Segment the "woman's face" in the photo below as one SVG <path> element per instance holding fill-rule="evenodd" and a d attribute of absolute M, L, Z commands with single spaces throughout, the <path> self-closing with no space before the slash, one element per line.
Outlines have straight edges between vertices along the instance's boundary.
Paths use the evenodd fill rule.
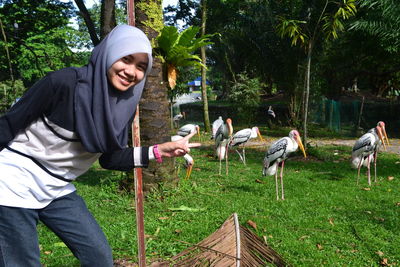
<path fill-rule="evenodd" d="M 148 57 L 147 53 L 136 53 L 121 58 L 112 64 L 107 73 L 108 80 L 112 84 L 114 88 L 120 91 L 125 91 L 132 86 L 137 84 L 143 80 L 148 64 Z"/>

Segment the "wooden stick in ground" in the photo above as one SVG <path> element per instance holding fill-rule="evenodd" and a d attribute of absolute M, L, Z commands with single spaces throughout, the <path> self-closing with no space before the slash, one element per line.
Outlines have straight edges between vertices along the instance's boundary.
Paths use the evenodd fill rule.
<path fill-rule="evenodd" d="M 134 168 L 135 195 L 136 219 L 137 228 L 138 250 L 138 259 L 139 267 L 145 267 L 146 265 L 145 240 L 144 225 L 144 212 L 143 195 L 142 172 L 142 168 Z M 139 115 L 139 107 L 137 107 L 135 116 L 134 121 L 132 127 L 132 136 L 135 148 L 140 146 L 140 138 Z"/>
<path fill-rule="evenodd" d="M 145 267 L 146 265 L 145 240 L 144 227 L 144 213 L 143 198 L 142 175 L 142 168 L 134 168 L 135 192 L 136 222 L 137 228 L 138 250 L 138 263 L 139 267 Z M 139 104 L 136 108 L 136 112 L 132 126 L 132 141 L 134 147 L 140 147 L 140 135 L 139 112 Z M 134 0 L 127 0 L 127 11 L 128 25 L 135 26 Z"/>

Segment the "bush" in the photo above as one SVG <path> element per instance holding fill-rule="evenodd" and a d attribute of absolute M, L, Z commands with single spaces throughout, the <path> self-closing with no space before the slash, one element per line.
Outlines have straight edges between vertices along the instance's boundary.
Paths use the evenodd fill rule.
<path fill-rule="evenodd" d="M 230 89 L 229 98 L 232 102 L 238 105 L 238 110 L 241 117 L 249 122 L 255 119 L 253 117 L 256 113 L 256 109 L 258 109 L 261 100 L 260 95 L 263 85 L 258 78 L 249 78 L 247 73 L 244 72 L 237 75 L 236 81 Z"/>
<path fill-rule="evenodd" d="M 246 106 L 255 106 L 259 105 L 260 101 L 260 92 L 263 86 L 261 82 L 260 82 L 258 78 L 249 78 L 246 72 L 244 72 L 237 75 L 237 80 L 232 86 L 230 91 L 229 98 L 232 102 L 240 104 Z"/>
<path fill-rule="evenodd" d="M 12 105 L 16 100 L 18 98 L 22 96 L 26 89 L 22 81 L 23 80 L 10 81 L 12 80 L 6 80 L 8 81 L 4 81 L 0 82 L 0 113 L 3 113 L 7 111 Z"/>

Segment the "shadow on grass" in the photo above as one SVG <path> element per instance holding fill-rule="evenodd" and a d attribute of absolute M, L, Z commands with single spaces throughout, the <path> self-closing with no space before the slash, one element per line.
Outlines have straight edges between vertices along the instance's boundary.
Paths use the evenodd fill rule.
<path fill-rule="evenodd" d="M 122 180 L 124 174 L 123 172 L 106 170 L 95 166 L 92 166 L 85 174 L 79 177 L 76 181 L 76 183 L 77 183 L 89 186 L 107 185 L 111 185 L 112 184 L 117 180 Z"/>

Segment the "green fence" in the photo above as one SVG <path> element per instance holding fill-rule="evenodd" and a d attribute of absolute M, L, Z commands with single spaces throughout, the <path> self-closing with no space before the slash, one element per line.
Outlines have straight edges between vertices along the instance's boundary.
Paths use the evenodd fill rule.
<path fill-rule="evenodd" d="M 396 102 L 378 102 L 366 101 L 363 103 L 359 100 L 336 101 L 327 98 L 311 102 L 309 106 L 309 122 L 315 124 L 325 127 L 333 131 L 347 135 L 352 135 L 356 136 L 375 126 L 378 121 L 384 121 L 387 126 L 387 132 L 391 137 L 400 136 L 400 103 Z M 221 116 L 225 119 L 229 117 L 237 124 L 242 126 L 263 125 L 268 125 L 268 120 L 267 111 L 270 103 L 263 103 L 262 105 L 247 112 L 252 115 L 243 116 L 237 107 L 229 105 L 221 105 L 209 104 L 209 114 L 211 122 Z M 203 123 L 203 107 L 200 101 L 196 103 L 181 104 L 180 109 L 186 112 L 187 116 L 187 120 L 201 124 Z M 289 119 L 289 109 L 287 105 L 281 104 L 277 105 L 271 104 L 276 115 L 276 119 L 271 122 L 284 126 L 288 125 Z"/>

